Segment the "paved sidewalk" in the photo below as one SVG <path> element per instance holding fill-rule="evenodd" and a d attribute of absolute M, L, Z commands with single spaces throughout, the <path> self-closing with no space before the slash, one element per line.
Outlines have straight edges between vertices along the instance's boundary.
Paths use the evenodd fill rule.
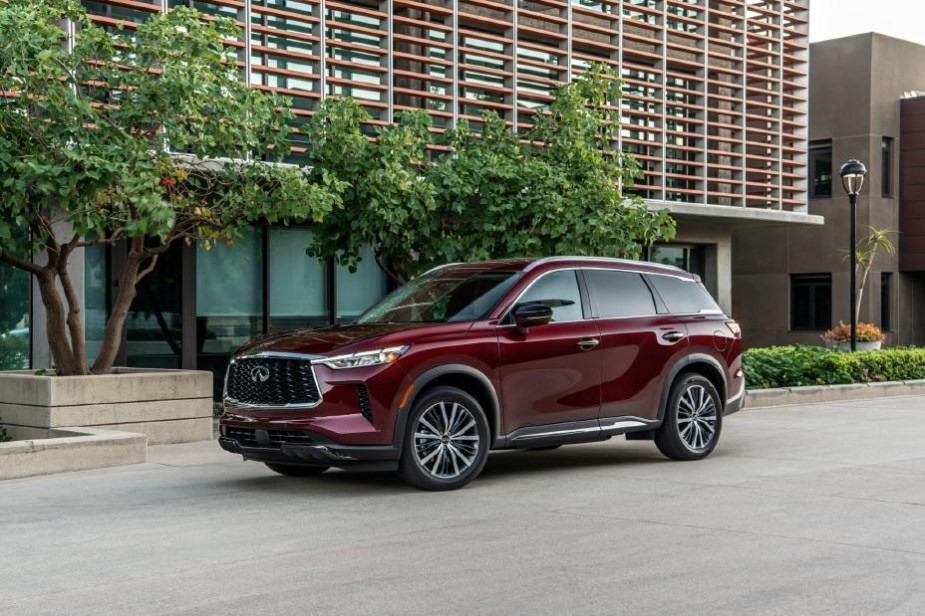
<path fill-rule="evenodd" d="M 649 442 L 612 441 L 537 453 L 507 452 L 492 454 L 482 478 L 458 493 L 425 493 L 408 488 L 389 475 L 328 473 L 319 478 L 286 478 L 220 451 L 215 443 L 154 447 L 147 465 L 0 482 L 0 614 L 605 614 L 676 613 L 699 614 L 923 614 L 925 603 L 925 396 L 750 411 L 729 417 L 717 452 L 705 462 L 666 462 Z"/>

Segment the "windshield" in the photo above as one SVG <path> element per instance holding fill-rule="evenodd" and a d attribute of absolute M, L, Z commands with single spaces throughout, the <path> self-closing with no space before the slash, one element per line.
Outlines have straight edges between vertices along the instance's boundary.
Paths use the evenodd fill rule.
<path fill-rule="evenodd" d="M 461 266 L 440 269 L 411 281 L 387 296 L 368 310 L 358 319 L 357 323 L 390 323 L 453 322 L 474 321 L 484 318 L 511 287 L 519 277 L 520 272 L 504 270 L 475 270 L 470 267 Z"/>

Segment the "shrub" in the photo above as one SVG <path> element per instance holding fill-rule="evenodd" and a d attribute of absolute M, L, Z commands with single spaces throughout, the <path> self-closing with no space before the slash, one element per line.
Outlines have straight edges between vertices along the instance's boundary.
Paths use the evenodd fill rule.
<path fill-rule="evenodd" d="M 0 425 L 0 443 L 10 441 L 11 439 L 5 427 L 1 424 Z"/>
<path fill-rule="evenodd" d="M 925 379 L 925 348 L 906 347 L 848 353 L 812 346 L 784 346 L 778 347 L 748 349 L 743 355 L 743 369 L 745 373 L 747 388 L 754 389 L 818 385 L 880 382 Z"/>
<path fill-rule="evenodd" d="M 29 361 L 29 342 L 27 338 L 13 335 L 0 333 L 0 370 L 7 370 L 24 369 L 28 368 Z"/>
<path fill-rule="evenodd" d="M 885 336 L 882 332 L 876 325 L 869 323 L 858 323 L 857 328 L 856 337 L 858 342 L 884 342 Z M 823 340 L 834 342 L 849 342 L 851 337 L 850 325 L 840 321 L 838 326 L 828 330 L 822 336 Z"/>

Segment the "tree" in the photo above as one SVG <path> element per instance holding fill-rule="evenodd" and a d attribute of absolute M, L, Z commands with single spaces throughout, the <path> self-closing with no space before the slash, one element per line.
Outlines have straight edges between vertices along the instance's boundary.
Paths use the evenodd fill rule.
<path fill-rule="evenodd" d="M 257 220 L 320 219 L 338 203 L 340 184 L 323 176 L 315 182 L 295 167 L 251 161 L 280 160 L 287 150 L 287 100 L 249 88 L 240 82 L 234 49 L 222 43 L 241 34 L 234 20 L 223 18 L 205 20 L 200 12 L 180 7 L 165 15 L 154 15 L 132 32 L 108 32 L 92 24 L 74 0 L 12 0 L 0 5 L 0 183 L 5 197 L 0 202 L 0 259 L 35 276 L 47 316 L 48 343 L 59 375 L 110 373 L 120 344 L 125 322 L 139 283 L 174 242 L 233 242 L 238 229 Z M 92 367 L 87 360 L 78 294 L 67 267 L 70 256 L 83 247 L 126 243 L 127 257 L 106 325 L 102 347 Z M 68 19 L 77 26 L 78 37 L 64 46 L 61 19 Z"/>
<path fill-rule="evenodd" d="M 480 133 L 464 121 L 435 143 L 447 152 L 430 162 L 427 148 L 434 144 L 428 115 L 423 111 L 400 114 L 398 124 L 377 129 L 375 142 L 364 137 L 360 124 L 370 118 L 357 103 L 346 99 L 326 101 L 308 128 L 310 164 L 352 184 L 341 208 L 316 227 L 309 253 L 355 267 L 363 245 L 371 245 L 378 263 L 399 283 L 430 267 L 447 261 L 561 254 L 576 254 L 639 258 L 643 245 L 675 236 L 675 225 L 668 212 L 650 212 L 640 199 L 623 195 L 621 186 L 630 186 L 639 169 L 633 158 L 613 149 L 619 124 L 619 110 L 614 106 L 621 93 L 617 71 L 597 64 L 575 81 L 559 88 L 547 114 L 536 114 L 535 125 L 521 140 L 494 111 L 483 114 Z M 337 135 L 348 133 L 351 139 L 337 142 Z"/>
<path fill-rule="evenodd" d="M 895 232 L 888 228 L 880 228 L 870 227 L 871 233 L 857 242 L 856 249 L 856 259 L 857 269 L 861 274 L 861 281 L 859 287 L 856 291 L 857 297 L 855 320 L 859 320 L 861 303 L 870 272 L 878 255 L 883 251 L 890 256 L 896 255 L 896 249 L 891 237 Z"/>

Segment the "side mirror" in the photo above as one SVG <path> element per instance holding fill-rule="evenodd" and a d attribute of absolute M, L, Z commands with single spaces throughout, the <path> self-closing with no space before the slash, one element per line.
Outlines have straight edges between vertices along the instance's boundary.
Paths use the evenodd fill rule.
<path fill-rule="evenodd" d="M 544 304 L 536 303 L 529 303 L 517 307 L 514 312 L 513 317 L 516 327 L 521 331 L 525 331 L 531 327 L 548 324 L 552 320 L 553 314 L 552 308 Z"/>

